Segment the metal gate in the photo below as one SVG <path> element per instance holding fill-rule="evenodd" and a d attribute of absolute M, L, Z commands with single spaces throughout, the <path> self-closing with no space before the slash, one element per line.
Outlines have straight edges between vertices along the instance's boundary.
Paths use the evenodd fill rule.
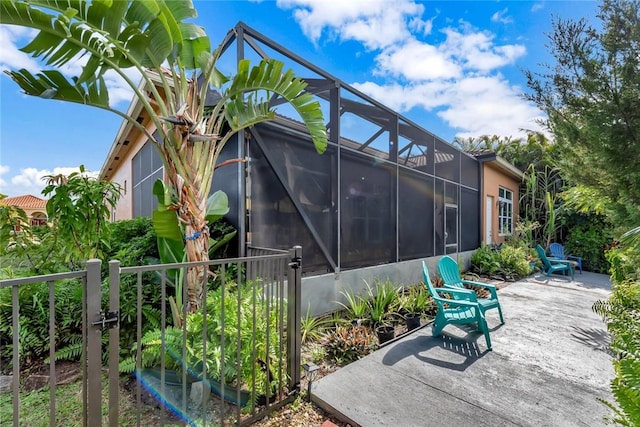
<path fill-rule="evenodd" d="M 248 257 L 210 261 L 206 263 L 188 263 L 121 267 L 118 260 L 109 262 L 107 279 L 102 280 L 100 260 L 89 260 L 85 271 L 0 281 L 0 288 L 10 288 L 12 305 L 12 377 L 11 382 L 13 425 L 19 426 L 25 391 L 21 391 L 20 362 L 20 311 L 19 286 L 44 282 L 48 284 L 49 335 L 49 404 L 48 425 L 118 426 L 127 425 L 162 425 L 178 422 L 194 425 L 249 425 L 274 410 L 294 400 L 300 389 L 300 286 L 301 247 L 296 247 L 288 251 L 250 248 Z M 82 287 L 82 330 L 81 382 L 82 400 L 77 420 L 61 419 L 56 408 L 56 316 L 55 286 L 69 279 Z M 172 312 L 171 308 L 179 298 L 174 294 L 169 297 L 179 278 L 187 269 L 205 265 L 216 275 L 215 289 L 205 283 L 200 313 L 188 314 L 185 305 Z M 135 344 L 130 350 L 129 360 L 136 361 L 133 375 L 120 374 L 123 351 L 121 330 L 135 335 Z M 148 325 L 143 296 L 150 286 L 159 293 L 158 322 Z M 127 280 L 135 291 L 135 315 L 128 320 L 124 309 L 131 311 L 133 301 L 122 301 L 120 292 Z M 148 366 L 148 349 L 155 333 L 159 338 L 154 342 L 159 356 L 156 366 Z M 119 405 L 126 400 L 133 403 L 134 415 L 129 407 L 122 412 Z M 183 324 L 175 326 L 175 315 Z M 186 301 L 186 290 L 183 286 L 182 297 Z M 123 383 L 130 385 L 123 393 Z M 172 341 L 178 335 L 182 342 Z M 170 382 L 177 379 L 179 386 Z M 201 324 L 201 330 L 193 326 Z"/>

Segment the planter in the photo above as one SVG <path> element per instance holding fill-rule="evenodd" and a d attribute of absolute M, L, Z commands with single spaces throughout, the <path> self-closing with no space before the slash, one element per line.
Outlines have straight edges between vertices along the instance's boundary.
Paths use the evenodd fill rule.
<path fill-rule="evenodd" d="M 395 329 L 393 326 L 385 325 L 381 325 L 383 326 L 378 326 L 376 329 L 376 333 L 378 338 L 379 344 L 382 344 L 393 339 L 395 336 Z"/>
<path fill-rule="evenodd" d="M 206 381 L 210 388 L 212 393 L 223 398 L 226 402 L 243 407 L 249 403 L 252 395 L 249 391 L 241 389 L 239 393 L 235 387 L 225 384 L 224 389 L 219 381 L 212 379 Z M 178 406 L 181 400 L 182 380 L 182 373 L 171 370 L 165 370 L 165 379 L 164 383 L 166 388 L 164 400 L 171 406 Z M 140 370 L 137 376 L 151 394 L 159 398 L 161 389 L 161 370 L 158 368 L 148 368 Z M 191 384 L 199 380 L 188 374 L 186 380 L 188 394 L 190 389 Z M 266 400 L 265 395 L 257 396 L 258 404 Z"/>
<path fill-rule="evenodd" d="M 421 315 L 418 313 L 408 313 L 404 315 L 407 331 L 410 331 L 419 327 L 420 327 L 421 323 Z"/>

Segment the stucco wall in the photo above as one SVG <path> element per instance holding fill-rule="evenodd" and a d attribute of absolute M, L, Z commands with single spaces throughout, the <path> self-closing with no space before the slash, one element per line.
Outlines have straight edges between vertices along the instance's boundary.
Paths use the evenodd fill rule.
<path fill-rule="evenodd" d="M 481 225 L 482 231 L 482 242 L 485 242 L 487 233 L 486 226 L 486 220 L 485 216 L 487 211 L 486 206 L 487 200 L 487 196 L 493 197 L 492 216 L 492 241 L 495 243 L 501 243 L 505 241 L 505 236 L 500 236 L 498 228 L 498 208 L 496 205 L 499 195 L 499 187 L 505 188 L 513 192 L 514 198 L 513 208 L 514 210 L 514 227 L 518 216 L 519 185 L 519 181 L 506 175 L 505 173 L 489 163 L 485 163 L 483 169 L 483 187 L 482 208 L 481 212 L 483 220 Z"/>
<path fill-rule="evenodd" d="M 367 283 L 374 288 L 377 279 L 383 281 L 387 279 L 400 286 L 405 286 L 422 283 L 422 261 L 426 262 L 431 278 L 435 276 L 437 269 L 437 263 L 442 256 L 423 259 L 418 259 L 345 271 L 338 274 L 333 273 L 316 276 L 302 278 L 302 311 L 304 315 L 308 314 L 315 316 L 335 311 L 343 308 L 337 302 L 346 303 L 343 293 L 347 290 L 351 290 L 357 294 L 367 294 Z M 468 268 L 472 251 L 451 255 L 461 264 Z"/>
<path fill-rule="evenodd" d="M 119 152 L 119 161 L 113 163 L 114 170 L 110 171 L 111 176 L 110 181 L 117 183 L 122 186 L 123 191 L 115 210 L 115 220 L 128 220 L 133 219 L 133 177 L 132 158 L 140 151 L 147 139 L 145 135 L 137 133 L 138 137 L 134 141 L 130 141 L 128 150 Z M 150 133 L 154 132 L 155 128 L 150 124 L 146 126 Z"/>

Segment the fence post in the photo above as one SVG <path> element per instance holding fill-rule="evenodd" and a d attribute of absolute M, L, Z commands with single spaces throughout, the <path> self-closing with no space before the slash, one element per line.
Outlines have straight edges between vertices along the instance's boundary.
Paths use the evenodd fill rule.
<path fill-rule="evenodd" d="M 101 261 L 97 259 L 92 259 L 87 262 L 86 303 L 87 332 L 86 355 L 86 370 L 87 376 L 83 379 L 86 386 L 86 406 L 84 409 L 84 425 L 94 427 L 102 427 L 102 389 L 101 368 L 102 364 L 101 359 L 101 344 L 102 328 L 93 326 L 93 322 L 100 319 L 101 315 Z"/>
<path fill-rule="evenodd" d="M 301 375 L 300 371 L 301 357 L 301 280 L 302 246 L 294 246 L 290 251 L 291 260 L 289 264 L 288 285 L 288 294 L 287 298 L 288 302 L 288 325 L 287 329 L 288 331 L 288 359 L 289 373 L 291 380 L 292 389 L 299 391 Z"/>
<path fill-rule="evenodd" d="M 119 407 L 119 380 L 120 326 L 118 325 L 109 329 L 109 392 L 109 427 L 118 427 Z M 119 316 L 120 284 L 120 262 L 116 259 L 109 262 L 109 311 L 115 313 Z"/>

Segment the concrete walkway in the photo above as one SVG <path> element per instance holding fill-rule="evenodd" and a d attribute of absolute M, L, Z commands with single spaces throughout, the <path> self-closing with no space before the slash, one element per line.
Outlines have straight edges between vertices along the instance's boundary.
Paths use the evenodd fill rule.
<path fill-rule="evenodd" d="M 337 417 L 354 425 L 366 427 L 381 426 L 596 426 L 603 425 L 603 416 L 610 412 L 597 398 L 613 401 L 608 386 L 614 375 L 610 356 L 607 352 L 608 335 L 604 323 L 590 308 L 596 300 L 606 298 L 611 290 L 608 276 L 585 272 L 570 282 L 560 276 L 549 278 L 540 274 L 502 288 L 498 293 L 506 323 L 500 326 L 496 309 L 486 313 L 491 333 L 493 351 L 487 351 L 483 337 L 472 328 L 447 326 L 443 337 L 431 337 L 431 324 L 388 345 L 372 354 L 313 383 L 312 400 Z"/>

